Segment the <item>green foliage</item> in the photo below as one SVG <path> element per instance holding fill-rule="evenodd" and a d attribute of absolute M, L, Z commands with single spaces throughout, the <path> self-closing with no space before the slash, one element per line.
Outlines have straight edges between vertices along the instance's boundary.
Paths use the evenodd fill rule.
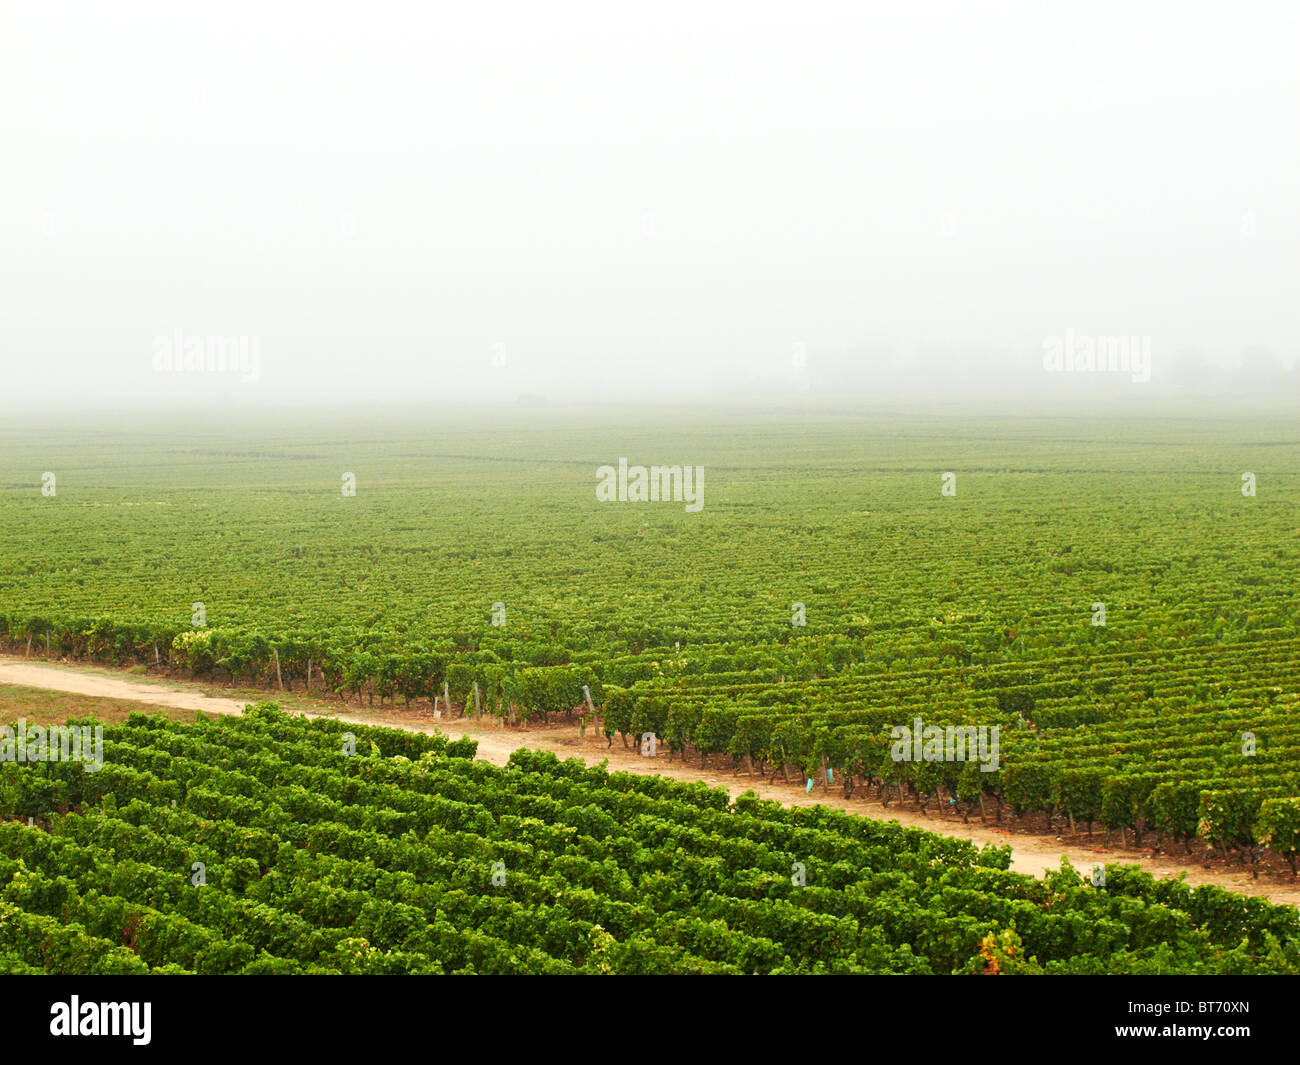
<path fill-rule="evenodd" d="M 140 714 L 106 728 L 103 773 L 72 777 L 71 811 L 39 810 L 39 827 L 17 815 L 46 794 L 50 765 L 9 765 L 0 834 L 0 968 L 9 972 L 338 973 L 579 973 L 1296 972 L 1300 922 L 1295 910 L 1209 888 L 1194 889 L 1114 865 L 1100 889 L 1065 864 L 1041 880 L 1008 871 L 1008 848 L 990 848 L 820 807 L 787 808 L 748 793 L 730 803 L 721 789 L 617 772 L 521 748 L 503 769 L 457 756 L 445 738 L 358 726 L 358 754 L 342 755 L 337 720 L 309 720 L 264 703 L 237 717 L 184 725 Z M 1271 822 L 1295 832 L 1294 809 L 1269 807 Z M 100 775 L 112 774 L 111 794 L 98 783 Z"/>
<path fill-rule="evenodd" d="M 985 804 L 1119 830 L 1296 860 L 1300 751 L 1300 549 L 1293 507 L 1300 485 L 1293 408 L 1215 409 L 1219 433 L 1170 415 L 1142 424 L 1125 417 L 1008 420 L 809 418 L 645 425 L 616 418 L 575 426 L 491 424 L 481 415 L 307 424 L 240 421 L 197 434 L 185 423 L 105 439 L 92 423 L 0 427 L 0 447 L 12 473 L 0 486 L 0 650 L 299 689 L 370 705 L 438 702 L 445 717 L 474 710 L 533 724 L 571 715 L 631 742 L 650 731 L 676 756 L 735 759 L 738 768 L 886 790 L 979 813 Z M 72 825 L 84 854 L 46 855 L 10 886 L 27 907 L 0 949 L 0 970 L 51 969 L 100 953 L 104 964 L 205 971 L 599 971 L 600 966 L 651 971 L 943 971 L 987 963 L 981 944 L 1009 965 L 1008 929 L 1046 972 L 1251 970 L 1292 964 L 1292 932 L 1226 899 L 1082 886 L 1062 890 L 1079 912 L 1034 917 L 1019 906 L 1038 889 L 1011 879 L 938 887 L 908 851 L 887 861 L 845 825 L 806 827 L 775 808 L 735 804 L 755 851 L 714 824 L 718 798 L 521 757 L 500 777 L 473 764 L 474 743 L 294 719 L 264 704 L 228 733 L 188 732 L 134 722 L 115 735 L 104 769 L 0 763 L 0 810 L 62 840 Z M 710 469 L 706 509 L 597 503 L 593 467 L 623 454 L 680 456 Z M 895 761 L 890 729 L 920 719 L 928 725 L 1000 729 L 997 764 Z M 486 841 L 516 862 L 532 847 L 545 862 L 494 896 L 482 894 Z M 866 894 L 853 903 L 788 892 L 790 859 Z M 210 857 L 205 908 L 165 880 Z M 1241 497 L 1231 471 L 1256 468 L 1271 465 L 1258 500 Z M 15 470 L 59 469 L 59 497 L 47 500 Z M 366 902 L 388 896 L 425 914 L 419 935 L 400 909 L 388 921 Z M 961 876 L 1003 873 L 1005 857 L 962 854 Z M 355 498 L 339 496 L 340 471 L 372 469 Z M 937 473 L 958 464 L 961 494 L 942 498 Z M 36 917 L 55 912 L 70 933 L 46 941 Z M 399 893 L 388 875 L 414 875 L 424 901 Z M 130 899 L 214 935 L 109 901 Z M 343 762 L 341 732 L 357 733 L 357 758 Z M 1095 601 L 1107 604 L 1106 626 L 1090 624 Z M 917 926 L 902 899 L 937 922 Z M 491 623 L 496 601 L 507 604 L 507 625 Z M 109 879 L 97 856 L 120 854 Z M 761 921 L 735 907 L 764 905 Z"/>

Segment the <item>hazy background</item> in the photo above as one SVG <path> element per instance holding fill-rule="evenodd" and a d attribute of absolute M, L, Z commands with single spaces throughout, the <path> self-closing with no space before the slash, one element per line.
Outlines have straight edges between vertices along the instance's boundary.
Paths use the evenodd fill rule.
<path fill-rule="evenodd" d="M 1242 389 L 1300 390 L 1300 6 L 1293 3 L 739 3 L 577 4 L 75 3 L 2 1 L 0 17 L 0 412 L 50 407 L 406 401 L 769 398 L 904 394 Z M 1064 333 L 1150 337 L 1153 380 L 1044 373 L 1043 338 Z M 260 375 L 155 371 L 157 336 L 257 337 Z"/>

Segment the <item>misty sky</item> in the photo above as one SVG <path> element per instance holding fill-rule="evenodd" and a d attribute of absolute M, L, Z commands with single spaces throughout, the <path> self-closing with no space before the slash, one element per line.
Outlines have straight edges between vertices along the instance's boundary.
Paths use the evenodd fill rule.
<path fill-rule="evenodd" d="M 1291 367 L 1300 351 L 1300 6 L 1293 3 L 567 4 L 69 3 L 0 1 L 0 410 L 53 405 L 507 398 L 518 396 L 697 398 L 710 390 L 826 387 L 820 369 L 861 358 L 879 387 L 943 387 L 945 359 L 968 388 L 972 359 L 989 368 L 982 381 L 1041 384 L 1044 337 L 1066 332 L 1150 337 L 1155 370 L 1180 350 L 1231 363 L 1246 348 L 1266 348 Z M 231 374 L 157 372 L 158 344 L 180 330 L 185 337 L 257 337 L 258 381 Z"/>

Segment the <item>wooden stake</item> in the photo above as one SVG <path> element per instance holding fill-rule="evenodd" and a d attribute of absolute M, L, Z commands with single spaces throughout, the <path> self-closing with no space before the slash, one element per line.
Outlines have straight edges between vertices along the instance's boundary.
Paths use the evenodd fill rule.
<path fill-rule="evenodd" d="M 280 662 L 278 656 L 278 650 L 273 647 L 273 652 L 277 678 L 277 683 L 280 689 L 283 690 L 283 684 L 281 675 Z"/>

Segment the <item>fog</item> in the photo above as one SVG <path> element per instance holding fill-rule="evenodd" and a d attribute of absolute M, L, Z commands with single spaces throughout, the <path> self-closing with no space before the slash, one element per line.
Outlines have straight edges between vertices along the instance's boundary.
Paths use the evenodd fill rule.
<path fill-rule="evenodd" d="M 1292 3 L 804 3 L 516 4 L 4 3 L 0 24 L 0 411 L 207 404 L 223 408 L 314 403 L 777 399 L 911 394 L 1124 394 L 1145 390 L 1300 390 L 1300 91 L 1296 70 L 1300 9 Z M 1047 368 L 1044 354 L 1065 347 L 1072 359 Z"/>

